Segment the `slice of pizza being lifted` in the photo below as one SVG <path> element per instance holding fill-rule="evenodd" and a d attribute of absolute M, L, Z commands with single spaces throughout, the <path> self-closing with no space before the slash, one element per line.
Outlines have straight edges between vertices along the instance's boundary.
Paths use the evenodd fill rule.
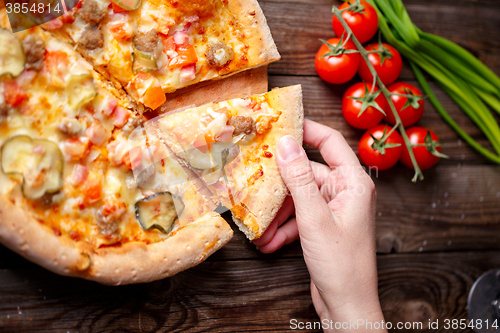
<path fill-rule="evenodd" d="M 201 81 L 222 78 L 250 68 L 265 65 L 280 58 L 264 16 L 256 0 L 82 0 L 72 11 L 57 19 L 46 23 L 43 27 L 73 44 L 93 65 L 105 77 L 124 87 L 134 100 L 151 109 L 156 109 L 167 100 L 165 94 Z"/>
<path fill-rule="evenodd" d="M 219 203 L 231 210 L 234 220 L 247 237 L 252 240 L 260 237 L 274 218 L 283 203 L 288 191 L 279 174 L 274 154 L 277 142 L 283 135 L 292 135 L 301 145 L 302 141 L 303 115 L 301 86 L 293 86 L 285 88 L 276 89 L 264 94 L 207 105 L 165 115 L 157 119 L 155 125 L 165 142 L 177 156 L 179 161 L 191 169 L 206 185 Z"/>

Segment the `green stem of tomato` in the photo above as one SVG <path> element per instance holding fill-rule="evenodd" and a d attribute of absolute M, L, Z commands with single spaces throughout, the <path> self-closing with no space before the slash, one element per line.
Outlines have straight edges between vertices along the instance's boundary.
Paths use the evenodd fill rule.
<path fill-rule="evenodd" d="M 391 94 L 381 80 L 372 64 L 371 63 L 368 58 L 369 52 L 365 50 L 365 49 L 352 32 L 352 31 L 343 18 L 341 12 L 337 7 L 333 7 L 333 13 L 337 18 L 351 38 L 367 65 L 373 77 L 376 78 L 377 83 L 380 89 L 386 98 L 392 112 L 396 120 L 396 123 L 394 127 L 399 127 L 402 136 L 411 159 L 413 165 L 415 170 L 415 174 L 412 180 L 414 182 L 424 179 L 423 173 L 419 167 L 415 157 L 413 153 L 412 145 L 407 135 L 398 113 L 393 103 L 391 98 Z"/>

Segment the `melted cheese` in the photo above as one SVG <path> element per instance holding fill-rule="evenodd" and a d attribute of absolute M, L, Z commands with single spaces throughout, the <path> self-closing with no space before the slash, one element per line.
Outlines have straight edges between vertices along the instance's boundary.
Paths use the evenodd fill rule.
<path fill-rule="evenodd" d="M 235 71 L 246 65 L 247 46 L 245 44 L 244 36 L 240 31 L 233 15 L 223 1 L 207 2 L 205 8 L 214 14 L 200 19 L 191 12 L 192 7 L 189 3 L 174 8 L 168 0 L 143 0 L 138 10 L 122 13 L 116 13 L 110 8 L 111 0 L 97 0 L 99 6 L 107 9 L 108 15 L 99 23 L 104 36 L 104 46 L 100 49 L 86 51 L 95 65 L 106 65 L 108 72 L 123 84 L 129 93 L 143 103 L 144 94 L 137 94 L 129 83 L 133 81 L 136 74 L 132 72 L 133 57 L 132 38 L 116 39 L 108 28 L 126 20 L 129 25 L 127 29 L 133 29 L 132 36 L 138 33 L 145 33 L 155 29 L 161 33 L 163 37 L 171 36 L 177 31 L 187 31 L 189 38 L 189 44 L 194 46 L 198 59 L 195 78 L 187 81 L 180 80 L 181 68 L 172 68 L 168 66 L 169 59 L 176 55 L 175 51 L 163 52 L 157 57 L 158 69 L 152 72 L 165 92 L 171 92 L 200 81 L 209 80 L 226 73 Z M 234 59 L 226 67 L 218 69 L 209 67 L 205 55 L 209 45 L 223 43 L 229 46 L 234 52 Z M 83 32 L 90 24 L 85 21 L 78 15 L 73 23 L 64 25 L 63 29 L 77 45 Z M 163 49 L 161 40 L 158 46 Z"/>

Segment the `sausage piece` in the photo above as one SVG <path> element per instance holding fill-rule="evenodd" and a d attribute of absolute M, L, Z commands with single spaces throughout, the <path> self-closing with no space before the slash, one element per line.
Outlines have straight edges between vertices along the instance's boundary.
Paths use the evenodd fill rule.
<path fill-rule="evenodd" d="M 228 63 L 234 59 L 234 53 L 232 49 L 227 45 L 222 43 L 218 43 L 209 46 L 205 54 L 209 65 L 218 68 L 225 67 Z"/>
<path fill-rule="evenodd" d="M 239 116 L 235 116 L 235 117 L 230 118 L 228 123 L 229 125 L 234 127 L 235 129 L 233 133 L 233 136 L 237 136 L 243 133 L 248 135 L 252 133 L 255 129 L 255 125 L 254 120 L 250 117 Z"/>
<path fill-rule="evenodd" d="M 56 126 L 57 130 L 61 132 L 63 134 L 74 137 L 82 134 L 84 129 L 83 125 L 76 119 L 74 118 L 63 118 Z"/>
<path fill-rule="evenodd" d="M 10 106 L 6 103 L 0 103 L 0 124 L 2 124 L 6 121 L 10 110 Z"/>
<path fill-rule="evenodd" d="M 45 57 L 45 46 L 43 40 L 38 37 L 34 35 L 28 35 L 22 42 L 26 57 L 26 64 L 28 68 L 34 69 L 38 71 L 43 67 L 43 61 Z"/>
<path fill-rule="evenodd" d="M 78 10 L 78 14 L 88 23 L 90 23 L 95 24 L 100 22 L 107 14 L 106 10 L 98 5 L 96 1 L 92 0 L 86 0 L 82 2 L 82 7 Z"/>
<path fill-rule="evenodd" d="M 155 51 L 160 39 L 158 35 L 158 31 L 156 29 L 152 29 L 146 33 L 142 33 L 140 32 L 134 36 L 133 41 L 134 44 L 137 50 L 147 53 L 152 53 Z"/>
<path fill-rule="evenodd" d="M 105 236 L 110 236 L 118 231 L 118 227 L 119 227 L 118 223 L 119 221 L 109 216 L 104 216 L 102 207 L 101 209 L 100 208 L 96 213 L 96 219 L 97 225 L 99 232 Z"/>
<path fill-rule="evenodd" d="M 51 193 L 46 193 L 42 196 L 40 200 L 44 205 L 49 206 L 58 203 L 62 199 L 61 195 L 62 193 L 58 191 L 59 192 Z"/>
<path fill-rule="evenodd" d="M 90 50 L 94 50 L 102 47 L 104 43 L 104 38 L 103 33 L 98 25 L 93 25 L 86 28 L 82 34 L 78 43 L 84 48 Z"/>
<path fill-rule="evenodd" d="M 110 236 L 117 232 L 119 227 L 119 223 L 126 212 L 125 204 L 121 201 L 117 200 L 115 196 L 107 197 L 104 204 L 96 213 L 96 219 L 97 225 L 99 232 L 105 236 Z"/>

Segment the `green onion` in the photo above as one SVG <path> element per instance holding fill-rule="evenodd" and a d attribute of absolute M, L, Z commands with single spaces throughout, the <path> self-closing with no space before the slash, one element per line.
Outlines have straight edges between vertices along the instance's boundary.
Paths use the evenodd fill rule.
<path fill-rule="evenodd" d="M 475 87 L 472 87 L 473 89 L 479 97 L 500 115 L 500 101 L 494 96 L 490 94 Z"/>
<path fill-rule="evenodd" d="M 459 135 L 475 149 L 490 160 L 500 164 L 500 127 L 485 103 L 500 114 L 500 78 L 466 50 L 454 43 L 441 37 L 423 32 L 413 24 L 401 0 L 367 0 L 376 9 L 379 19 L 379 27 L 385 39 L 409 60 L 420 84 L 440 115 Z M 435 79 L 441 87 L 459 106 L 464 112 L 479 128 L 490 142 L 497 154 L 490 151 L 481 145 L 462 130 L 444 109 L 427 83 L 420 69 L 422 69 Z"/>
<path fill-rule="evenodd" d="M 437 111 L 448 124 L 469 144 L 475 149 L 483 155 L 492 161 L 500 164 L 500 157 L 494 154 L 482 146 L 461 128 L 449 115 L 441 104 L 432 90 L 428 84 L 423 74 L 416 64 L 410 61 L 410 64 L 420 85 L 430 101 L 433 105 Z"/>
<path fill-rule="evenodd" d="M 455 72 L 456 74 L 469 83 L 481 89 L 490 93 L 497 94 L 499 93 L 498 89 L 492 84 L 486 80 L 474 71 L 468 67 L 458 59 L 439 48 L 439 47 L 425 40 L 421 40 L 418 48 L 426 54 L 430 56 L 446 67 L 448 69 Z"/>
<path fill-rule="evenodd" d="M 473 70 L 479 75 L 492 84 L 500 91 L 500 78 L 490 69 L 475 57 L 469 52 L 460 46 L 455 43 L 444 38 L 433 34 L 427 33 L 417 30 L 421 38 L 431 42 L 438 46 L 442 49 L 462 60 L 463 64 Z"/>

